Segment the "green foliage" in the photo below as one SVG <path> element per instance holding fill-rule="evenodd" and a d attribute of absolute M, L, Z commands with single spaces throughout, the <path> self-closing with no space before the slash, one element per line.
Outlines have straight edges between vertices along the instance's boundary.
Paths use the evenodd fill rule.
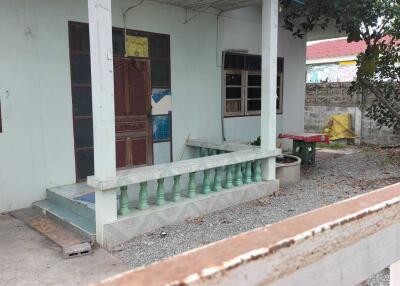
<path fill-rule="evenodd" d="M 331 142 L 328 144 L 322 142 L 318 142 L 316 145 L 317 148 L 329 149 L 336 150 L 342 149 L 346 148 L 346 146 L 342 144 L 335 142 Z"/>
<path fill-rule="evenodd" d="M 256 140 L 252 142 L 251 141 L 251 145 L 256 146 L 261 146 L 261 138 L 259 135 Z"/>
<path fill-rule="evenodd" d="M 400 0 L 341 0 L 329 1 L 309 0 L 302 6 L 295 5 L 289 0 L 280 0 L 284 22 L 283 27 L 293 33 L 297 37 L 303 37 L 308 32 L 316 28 L 324 29 L 335 28 L 338 32 L 347 34 L 347 42 L 365 41 L 366 50 L 357 57 L 358 70 L 357 77 L 349 91 L 350 95 L 367 89 L 377 97 L 373 105 L 367 109 L 367 116 L 373 119 L 381 126 L 392 127 L 396 130 L 400 130 L 400 91 L 399 87 L 400 75 Z"/>

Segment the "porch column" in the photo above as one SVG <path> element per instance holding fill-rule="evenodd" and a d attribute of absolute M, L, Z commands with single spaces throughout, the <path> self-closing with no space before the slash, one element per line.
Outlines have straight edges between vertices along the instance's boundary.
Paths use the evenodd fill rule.
<path fill-rule="evenodd" d="M 277 52 L 278 30 L 278 0 L 263 0 L 262 11 L 262 85 L 261 98 L 262 102 L 261 107 L 261 148 L 269 150 L 276 149 L 276 96 L 277 74 Z M 263 180 L 272 180 L 276 178 L 275 171 L 275 158 L 271 158 L 263 161 Z"/>
<path fill-rule="evenodd" d="M 104 179 L 116 176 L 115 126 L 114 98 L 113 57 L 112 34 L 111 0 L 88 0 L 90 44 L 91 62 L 91 74 L 93 121 L 94 151 L 94 166 L 95 176 L 99 179 Z M 103 235 L 103 224 L 113 221 L 117 219 L 117 210 L 116 189 L 103 192 L 96 190 L 96 201 L 95 205 L 96 215 L 96 238 L 99 244 L 104 246 Z"/>

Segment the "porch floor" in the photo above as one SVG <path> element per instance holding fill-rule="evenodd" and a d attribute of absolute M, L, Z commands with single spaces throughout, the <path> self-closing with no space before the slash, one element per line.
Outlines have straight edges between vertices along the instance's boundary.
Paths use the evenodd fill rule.
<path fill-rule="evenodd" d="M 181 222 L 190 217 L 206 214 L 263 197 L 278 191 L 278 181 L 266 181 L 223 190 L 205 195 L 198 192 L 194 198 L 189 198 L 187 188 L 189 177 L 186 175 L 181 177 L 182 199 L 178 202 L 173 202 L 173 178 L 167 178 L 165 182 L 166 190 L 165 194 L 166 204 L 162 206 L 156 206 L 156 196 L 157 182 L 151 180 L 148 185 L 148 201 L 151 207 L 146 210 L 139 210 L 139 185 L 129 185 L 129 201 L 130 213 L 123 216 L 118 216 L 118 220 L 105 225 L 105 245 L 109 248 L 129 240 L 134 237 L 164 226 Z M 95 213 L 95 191 L 83 182 L 71 185 L 62 186 L 47 189 L 47 199 L 34 203 L 34 206 L 66 226 L 71 228 L 95 243 L 96 230 Z M 199 191 L 203 175 L 199 174 L 196 179 Z M 119 194 L 116 200 L 119 206 Z"/>

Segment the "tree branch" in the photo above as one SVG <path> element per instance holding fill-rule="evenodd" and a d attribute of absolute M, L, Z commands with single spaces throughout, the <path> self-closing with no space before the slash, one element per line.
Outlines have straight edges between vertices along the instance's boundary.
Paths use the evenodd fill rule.
<path fill-rule="evenodd" d="M 383 95 L 380 90 L 376 89 L 370 82 L 364 79 L 359 79 L 360 83 L 363 85 L 373 93 L 376 97 L 389 111 L 395 117 L 400 121 L 400 114 L 393 106 L 394 103 L 389 102 Z"/>

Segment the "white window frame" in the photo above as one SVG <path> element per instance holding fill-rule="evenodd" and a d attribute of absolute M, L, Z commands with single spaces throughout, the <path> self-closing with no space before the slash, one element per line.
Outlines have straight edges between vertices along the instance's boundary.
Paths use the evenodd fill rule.
<path fill-rule="evenodd" d="M 261 110 L 253 111 L 248 111 L 248 79 L 248 75 L 261 75 L 261 72 L 257 71 L 235 70 L 224 70 L 223 84 L 224 86 L 223 91 L 224 113 L 224 117 L 254 116 L 261 115 Z M 226 109 L 227 105 L 226 104 L 227 101 L 239 101 L 239 99 L 226 99 L 226 91 L 227 87 L 241 87 L 241 110 L 237 112 L 228 112 Z M 277 86 L 277 97 L 279 97 L 279 101 L 280 103 L 279 108 L 276 109 L 277 114 L 283 114 L 283 77 L 284 75 L 282 71 L 277 74 L 277 79 L 280 83 L 280 86 Z M 241 74 L 241 86 L 232 86 L 234 85 L 226 86 L 226 74 Z M 278 87 L 279 89 L 279 95 L 278 92 Z"/>
<path fill-rule="evenodd" d="M 261 72 L 259 71 L 243 71 L 243 73 L 245 76 L 246 83 L 245 86 L 245 99 L 244 97 L 245 102 L 245 106 L 244 115 L 247 116 L 256 115 L 260 115 L 261 113 L 261 104 L 260 106 L 260 110 L 250 111 L 248 109 L 248 101 L 251 100 L 257 100 L 259 99 L 249 99 L 248 96 L 248 89 L 252 87 L 258 88 L 257 87 L 259 86 L 253 86 L 249 87 L 248 84 L 248 76 L 251 75 L 259 75 L 261 78 Z M 261 79 L 260 81 L 260 85 L 259 87 L 261 91 Z M 261 100 L 261 96 L 259 100 L 262 101 Z"/>
<path fill-rule="evenodd" d="M 224 70 L 223 84 L 224 84 L 223 94 L 224 104 L 224 113 L 225 117 L 232 117 L 243 116 L 244 106 L 245 103 L 244 98 L 245 98 L 244 94 L 245 90 L 244 87 L 246 83 L 246 80 L 243 75 L 243 70 Z M 227 86 L 226 83 L 226 76 L 229 74 L 233 74 L 235 75 L 240 74 L 241 76 L 241 87 L 240 85 L 241 91 L 241 98 L 239 99 L 227 99 L 226 96 L 226 91 L 228 87 L 240 87 L 231 85 Z M 227 105 L 226 102 L 229 101 L 238 101 L 240 100 L 241 102 L 241 110 L 237 112 L 228 112 L 226 109 Z"/>

